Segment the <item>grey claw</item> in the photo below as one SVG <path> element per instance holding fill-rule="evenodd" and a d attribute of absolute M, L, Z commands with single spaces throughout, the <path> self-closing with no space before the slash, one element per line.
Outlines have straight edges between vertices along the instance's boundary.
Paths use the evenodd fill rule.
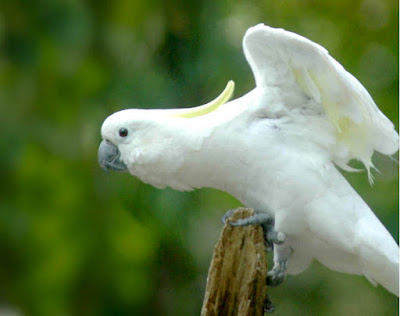
<path fill-rule="evenodd" d="M 284 280 L 286 275 L 286 263 L 284 262 L 280 262 L 278 266 L 274 266 L 272 270 L 268 272 L 267 277 L 267 285 L 271 287 L 276 287 L 283 283 Z"/>
<path fill-rule="evenodd" d="M 230 225 L 233 226 L 237 226 L 235 227 L 242 226 L 246 226 L 246 220 L 244 219 L 237 219 L 239 220 L 229 222 Z"/>
<path fill-rule="evenodd" d="M 274 306 L 268 294 L 267 294 L 263 304 L 263 312 L 266 313 L 272 313 L 274 310 Z"/>
<path fill-rule="evenodd" d="M 228 218 L 231 217 L 235 210 L 236 209 L 233 209 L 229 210 L 225 213 L 221 219 L 223 224 L 225 224 Z M 231 226 L 233 222 L 230 222 Z"/>

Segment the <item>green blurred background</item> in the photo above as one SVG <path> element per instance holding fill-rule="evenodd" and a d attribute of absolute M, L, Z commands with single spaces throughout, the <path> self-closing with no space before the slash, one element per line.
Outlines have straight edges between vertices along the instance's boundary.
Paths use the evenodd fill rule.
<path fill-rule="evenodd" d="M 149 108 L 187 107 L 205 103 L 218 95 L 230 78 L 237 82 L 235 96 L 242 95 L 254 86 L 252 74 L 242 54 L 241 40 L 246 28 L 261 22 L 297 32 L 325 46 L 331 54 L 364 84 L 384 113 L 398 126 L 398 1 L 299 0 L 241 1 L 217 0 L 193 1 L 142 1 L 15 0 L 0 2 L 0 132 L 0 175 L 1 179 L 0 220 L 0 315 L 198 315 L 201 307 L 207 272 L 213 248 L 222 226 L 220 220 L 224 212 L 239 205 L 235 198 L 208 188 L 187 193 L 155 189 L 126 174 L 105 174 L 96 163 L 101 123 L 112 112 L 128 107 Z M 269 291 L 277 307 L 276 315 L 398 315 L 398 300 L 380 287 L 374 288 L 365 278 L 335 273 L 316 263 L 299 276 L 289 276 L 283 286 Z M 376 173 L 375 186 L 369 187 L 366 173 L 346 175 L 398 242 L 398 165 L 387 158 L 376 156 L 374 161 L 382 173 Z"/>

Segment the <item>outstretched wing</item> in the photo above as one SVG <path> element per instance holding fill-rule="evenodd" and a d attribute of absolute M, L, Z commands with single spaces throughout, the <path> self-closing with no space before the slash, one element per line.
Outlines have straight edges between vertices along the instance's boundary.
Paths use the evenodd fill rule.
<path fill-rule="evenodd" d="M 359 81 L 349 73 L 334 59 L 329 55 L 327 50 L 321 46 L 297 34 L 259 24 L 249 29 L 244 36 L 243 45 L 245 54 L 254 74 L 257 88 L 280 88 L 286 94 L 300 91 L 315 101 L 313 105 L 317 104 L 317 108 L 309 109 L 324 114 L 324 118 L 335 128 L 335 143 L 331 150 L 334 162 L 338 161 L 342 165 L 353 159 L 357 159 L 363 162 L 368 171 L 373 166 L 371 160 L 372 155 L 375 150 L 387 155 L 395 153 L 398 149 L 398 135 L 392 123 L 378 108 L 369 94 Z M 298 106 L 305 106 L 299 102 Z"/>

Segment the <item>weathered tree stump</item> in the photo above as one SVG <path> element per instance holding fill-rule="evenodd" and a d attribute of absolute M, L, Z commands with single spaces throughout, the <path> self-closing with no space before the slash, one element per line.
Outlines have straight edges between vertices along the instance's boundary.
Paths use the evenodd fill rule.
<path fill-rule="evenodd" d="M 223 315 L 256 316 L 260 316 L 264 313 L 263 308 L 266 292 L 267 262 L 265 246 L 262 227 L 259 225 L 251 225 L 244 227 L 235 227 L 228 224 L 229 220 L 234 221 L 238 219 L 247 217 L 255 213 L 253 210 L 239 207 L 227 221 L 224 227 L 219 240 L 215 247 L 211 263 L 208 274 L 207 283 L 201 314 L 201 316 Z"/>

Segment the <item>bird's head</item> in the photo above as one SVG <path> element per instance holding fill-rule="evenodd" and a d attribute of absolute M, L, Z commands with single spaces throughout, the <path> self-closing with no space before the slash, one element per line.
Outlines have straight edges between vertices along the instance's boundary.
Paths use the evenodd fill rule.
<path fill-rule="evenodd" d="M 103 139 L 100 145 L 98 153 L 98 160 L 101 167 L 107 171 L 111 169 L 118 172 L 125 172 L 132 167 L 132 163 L 140 161 L 146 163 L 150 161 L 154 162 L 157 156 L 164 155 L 173 149 L 171 147 L 171 139 L 180 135 L 176 130 L 189 119 L 199 117 L 215 111 L 222 105 L 227 102 L 233 93 L 234 83 L 230 81 L 223 92 L 214 100 L 207 104 L 193 108 L 181 109 L 157 110 L 131 109 L 123 110 L 110 115 L 104 122 L 101 129 L 101 134 Z"/>
<path fill-rule="evenodd" d="M 101 129 L 101 134 L 103 139 L 100 145 L 98 153 L 98 160 L 101 167 L 107 171 L 110 169 L 119 172 L 124 172 L 128 171 L 126 163 L 129 153 L 132 153 L 132 149 L 136 148 L 140 149 L 145 141 L 149 139 L 146 135 L 150 134 L 154 131 L 160 116 L 157 110 L 149 110 L 129 109 L 117 112 L 109 116 L 104 122 Z"/>

